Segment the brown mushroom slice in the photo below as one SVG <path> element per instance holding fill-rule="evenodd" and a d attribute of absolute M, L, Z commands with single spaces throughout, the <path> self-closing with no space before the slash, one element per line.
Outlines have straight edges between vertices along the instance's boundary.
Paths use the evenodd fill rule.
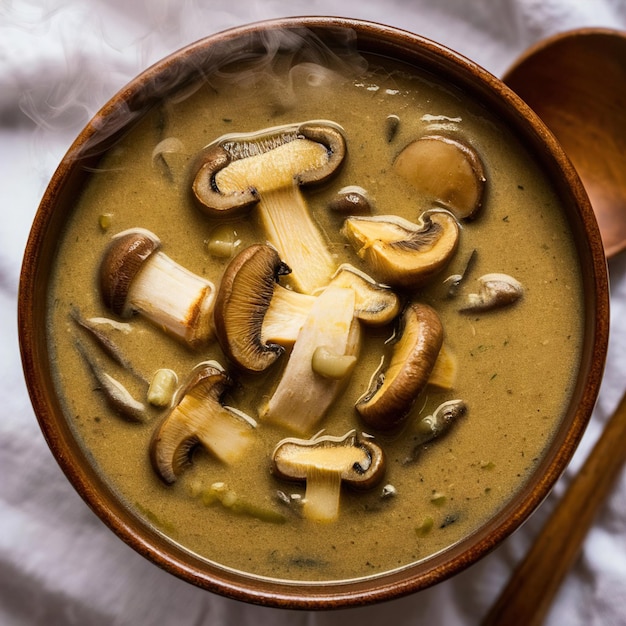
<path fill-rule="evenodd" d="M 362 490 L 372 488 L 383 478 L 385 470 L 385 458 L 382 448 L 370 439 L 358 435 L 354 430 L 341 437 L 327 436 L 317 436 L 310 439 L 289 438 L 279 442 L 272 455 L 272 470 L 275 475 L 283 479 L 297 481 L 306 481 L 306 488 L 303 506 L 303 513 L 306 518 L 320 522 L 332 522 L 339 517 L 341 486 L 342 482 L 351 487 Z"/>
<path fill-rule="evenodd" d="M 99 272 L 99 281 L 101 296 L 106 307 L 117 315 L 127 319 L 135 312 L 140 313 L 154 324 L 193 347 L 201 346 L 210 340 L 213 334 L 212 320 L 215 289 L 213 283 L 181 266 L 159 250 L 161 243 L 156 234 L 144 229 L 136 228 L 121 232 L 114 237 L 102 257 Z"/>
<path fill-rule="evenodd" d="M 123 334 L 128 334 L 131 330 L 131 325 L 127 323 L 101 317 L 84 318 L 78 307 L 73 306 L 70 311 L 70 316 L 73 321 L 91 337 L 101 350 L 105 354 L 109 357 L 116 363 L 139 379 L 144 380 L 143 375 L 136 371 L 132 364 L 112 337 L 112 332 Z"/>
<path fill-rule="evenodd" d="M 226 355 L 241 368 L 249 372 L 259 372 L 268 368 L 282 353 L 284 348 L 292 346 L 310 313 L 317 296 L 299 293 L 283 287 L 277 282 L 279 277 L 288 273 L 289 269 L 280 259 L 274 247 L 262 244 L 253 244 L 237 255 L 225 270 L 216 299 L 215 310 L 215 324 L 217 337 Z M 341 266 L 332 279 L 331 285 L 352 289 L 355 294 L 355 316 L 366 324 L 379 325 L 389 323 L 397 314 L 400 308 L 399 298 L 387 287 L 379 284 L 358 269 L 346 264 Z"/>
<path fill-rule="evenodd" d="M 454 216 L 446 211 L 432 210 L 423 213 L 417 224 L 393 215 L 366 217 L 351 217 L 345 220 L 342 232 L 350 242 L 360 258 L 365 261 L 375 278 L 394 287 L 411 288 L 418 287 L 426 283 L 446 266 L 456 251 L 459 239 L 460 229 Z"/>
<path fill-rule="evenodd" d="M 430 414 L 420 419 L 415 426 L 415 431 L 418 437 L 418 445 L 426 443 L 445 434 L 455 422 L 467 413 L 467 407 L 464 401 L 459 399 L 454 399 L 442 403 Z"/>
<path fill-rule="evenodd" d="M 333 175 L 342 163 L 346 152 L 345 140 L 341 130 L 337 125 L 324 121 L 312 121 L 267 129 L 250 135 L 236 134 L 225 136 L 207 147 L 193 183 L 193 191 L 202 209 L 211 216 L 238 212 L 256 203 L 268 241 L 278 250 L 280 256 L 294 271 L 290 278 L 297 290 L 309 294 L 327 284 L 335 268 L 335 262 L 324 237 L 314 221 L 300 189 L 304 185 L 321 182 Z"/>
<path fill-rule="evenodd" d="M 348 287 L 353 289 L 356 295 L 355 316 L 365 324 L 371 326 L 380 326 L 391 322 L 398 314 L 402 306 L 399 298 L 388 286 L 378 283 L 365 273 L 350 264 L 342 264 L 332 278 L 331 284 L 338 287 Z"/>
<path fill-rule="evenodd" d="M 350 185 L 340 189 L 330 201 L 328 206 L 330 210 L 344 215 L 363 214 L 371 214 L 372 208 L 367 191 L 360 186 Z"/>
<path fill-rule="evenodd" d="M 486 181 L 482 161 L 475 149 L 462 141 L 448 137 L 436 135 L 430 135 L 419 138 L 408 145 L 402 150 L 393 163 L 393 169 L 426 197 L 426 201 L 439 203 L 449 209 L 460 219 L 474 219 L 481 209 Z"/>
<path fill-rule="evenodd" d="M 405 420 L 416 399 L 428 382 L 443 342 L 443 328 L 438 315 L 434 309 L 426 304 L 412 303 L 405 310 L 401 319 L 401 326 L 388 367 L 381 375 L 375 377 L 370 388 L 356 404 L 356 408 L 365 423 L 373 428 L 384 430 L 394 429 Z"/>
<path fill-rule="evenodd" d="M 510 275 L 499 273 L 490 273 L 482 276 L 478 279 L 479 285 L 479 289 L 477 293 L 471 293 L 467 295 L 465 304 L 460 310 L 464 312 L 476 312 L 492 310 L 511 305 L 522 297 L 524 290 L 522 284 Z"/>
<path fill-rule="evenodd" d="M 345 380 L 327 377 L 316 373 L 313 367 L 313 359 L 316 349 L 323 346 L 336 355 L 358 355 L 361 338 L 360 323 L 354 318 L 355 294 L 352 289 L 335 287 L 331 285 L 318 296 L 296 340 L 278 385 L 260 412 L 260 419 L 285 427 L 299 434 L 308 434 L 317 426 L 344 385 Z"/>
<path fill-rule="evenodd" d="M 206 362 L 197 367 L 179 396 L 178 401 L 164 419 L 154 434 L 150 446 L 150 455 L 153 467 L 162 480 L 168 484 L 174 483 L 179 475 L 191 462 L 191 453 L 197 445 L 202 446 L 221 461 L 231 465 L 244 455 L 253 441 L 254 423 L 243 418 L 240 414 L 221 405 L 221 398 L 232 382 L 223 369 L 216 362 Z"/>
<path fill-rule="evenodd" d="M 282 262 L 275 248 L 264 244 L 254 244 L 240 252 L 229 264 L 224 272 L 216 298 L 214 310 L 214 321 L 217 338 L 226 356 L 246 372 L 261 372 L 270 367 L 284 351 L 284 346 L 293 342 L 312 307 L 315 297 L 291 292 L 278 284 L 279 277 L 288 274 L 291 270 Z M 287 323 L 281 326 L 281 320 L 289 319 Z"/>
<path fill-rule="evenodd" d="M 415 461 L 422 450 L 424 445 L 446 434 L 461 418 L 467 414 L 467 405 L 462 399 L 453 399 L 441 403 L 432 413 L 421 418 L 413 425 L 414 437 L 415 444 L 407 460 L 408 462 Z"/>
<path fill-rule="evenodd" d="M 80 340 L 76 339 L 74 345 L 86 364 L 98 386 L 97 389 L 101 391 L 108 405 L 116 414 L 129 421 L 143 423 L 147 421 L 150 417 L 147 407 L 141 402 L 132 396 L 130 392 L 122 383 L 106 372 L 96 357 L 90 354 Z"/>

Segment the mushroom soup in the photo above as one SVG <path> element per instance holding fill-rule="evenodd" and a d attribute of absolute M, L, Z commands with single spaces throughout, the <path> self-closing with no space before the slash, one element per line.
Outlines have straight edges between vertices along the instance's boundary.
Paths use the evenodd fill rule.
<path fill-rule="evenodd" d="M 80 198 L 61 242 L 50 295 L 49 338 L 67 418 L 102 476 L 136 514 L 179 545 L 214 563 L 255 575 L 297 581 L 344 580 L 380 574 L 424 559 L 469 535 L 520 489 L 550 440 L 569 400 L 580 355 L 582 297 L 578 263 L 571 237 L 554 192 L 519 142 L 477 103 L 430 76 L 373 57 L 357 77 L 305 64 L 292 67 L 280 55 L 262 77 L 232 71 L 153 108 L 104 155 Z"/>

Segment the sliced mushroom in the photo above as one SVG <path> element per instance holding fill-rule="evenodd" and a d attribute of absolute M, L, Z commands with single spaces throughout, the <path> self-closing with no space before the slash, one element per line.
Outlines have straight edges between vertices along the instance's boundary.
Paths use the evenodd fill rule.
<path fill-rule="evenodd" d="M 355 316 L 367 325 L 374 326 L 384 325 L 391 322 L 400 312 L 401 304 L 399 297 L 387 286 L 376 282 L 369 276 L 350 264 L 342 264 L 332 278 L 331 284 L 338 287 L 348 287 L 353 289 L 356 295 Z"/>
<path fill-rule="evenodd" d="M 418 420 L 414 427 L 414 445 L 406 461 L 410 463 L 416 460 L 419 456 L 425 445 L 438 438 L 446 434 L 451 428 L 455 424 L 467 413 L 467 405 L 462 399 L 454 399 L 442 403 L 432 413 Z"/>
<path fill-rule="evenodd" d="M 281 260 L 277 251 L 269 245 L 254 244 L 240 252 L 229 264 L 224 272 L 216 298 L 214 312 L 214 321 L 217 338 L 226 356 L 244 370 L 250 372 L 260 372 L 271 366 L 284 351 L 284 344 L 294 341 L 315 300 L 314 296 L 291 292 L 278 284 L 278 279 L 291 271 Z M 286 341 L 276 343 L 273 333 L 286 335 Z"/>
<path fill-rule="evenodd" d="M 258 205 L 259 215 L 269 241 L 278 250 L 280 257 L 294 270 L 291 279 L 298 290 L 308 294 L 326 285 L 335 268 L 335 262 L 323 236 L 312 217 L 300 190 L 300 186 L 324 181 L 334 174 L 343 162 L 346 150 L 345 140 L 340 128 L 330 122 L 314 121 L 268 129 L 252 134 L 234 134 L 223 137 L 206 148 L 193 182 L 193 192 L 202 209 L 211 216 L 239 214 L 253 205 Z"/>
<path fill-rule="evenodd" d="M 372 207 L 366 190 L 358 186 L 352 185 L 341 188 L 331 200 L 329 204 L 329 208 L 336 213 L 347 215 L 371 213 Z"/>
<path fill-rule="evenodd" d="M 456 422 L 459 418 L 465 415 L 467 411 L 467 407 L 464 401 L 459 399 L 453 399 L 445 402 L 441 404 L 430 414 L 424 417 L 417 422 L 415 429 L 418 434 L 419 442 L 421 444 L 425 443 L 446 433 L 452 424 Z"/>
<path fill-rule="evenodd" d="M 375 278 L 392 286 L 410 288 L 422 286 L 446 266 L 456 251 L 459 239 L 459 226 L 453 215 L 446 211 L 432 210 L 422 214 L 419 223 L 415 224 L 396 216 L 350 217 L 344 223 L 342 232 L 352 244 L 359 257 L 365 261 Z"/>
<path fill-rule="evenodd" d="M 313 367 L 313 358 L 316 350 L 322 346 L 336 355 L 358 355 L 361 337 L 360 324 L 354 316 L 355 304 L 355 294 L 352 289 L 336 287 L 331 284 L 316 298 L 309 315 L 296 340 L 281 378 L 276 388 L 264 407 L 260 410 L 260 418 L 265 421 L 280 425 L 300 434 L 308 434 L 318 424 L 342 388 L 345 379 L 335 379 L 317 374 Z"/>
<path fill-rule="evenodd" d="M 158 475 L 168 484 L 174 483 L 179 475 L 191 462 L 191 454 L 196 445 L 201 445 L 224 463 L 229 464 L 233 463 L 242 457 L 251 445 L 254 428 L 254 423 L 242 418 L 239 412 L 232 411 L 221 405 L 221 398 L 231 384 L 231 380 L 222 368 L 215 362 L 206 362 L 197 367 L 178 397 L 178 401 L 164 419 L 154 434 L 150 446 L 150 455 L 153 466 Z"/>
<path fill-rule="evenodd" d="M 381 430 L 394 429 L 404 422 L 417 397 L 428 382 L 443 342 L 443 328 L 438 315 L 434 309 L 427 305 L 419 303 L 411 303 L 405 310 L 401 319 L 401 326 L 388 367 L 372 381 L 370 388 L 356 404 L 356 408 L 365 423 L 374 428 Z"/>
<path fill-rule="evenodd" d="M 194 347 L 203 345 L 212 337 L 213 331 L 212 319 L 215 290 L 213 283 L 191 272 L 160 251 L 160 240 L 155 234 L 144 229 L 137 228 L 121 232 L 112 239 L 101 260 L 99 276 L 101 296 L 106 307 L 117 315 L 126 318 L 137 312 L 143 315 L 154 324 Z"/>
<path fill-rule="evenodd" d="M 318 346 L 313 352 L 311 364 L 313 372 L 323 377 L 331 379 L 339 380 L 344 378 L 350 374 L 356 364 L 357 359 L 357 355 L 342 354 L 338 354 L 326 346 Z"/>
<path fill-rule="evenodd" d="M 343 483 L 357 489 L 368 489 L 374 487 L 383 478 L 385 471 L 385 457 L 382 449 L 370 439 L 358 435 L 354 430 L 341 437 L 327 436 L 317 436 L 310 439 L 287 438 L 280 442 L 275 449 L 272 456 L 272 470 L 277 477 L 288 480 L 307 482 L 303 510 L 304 516 L 315 521 L 328 522 L 336 520 L 339 515 L 341 484 Z"/>
<path fill-rule="evenodd" d="M 394 114 L 389 114 L 385 119 L 385 137 L 388 143 L 391 143 L 396 137 L 400 124 L 400 119 L 398 115 Z"/>
<path fill-rule="evenodd" d="M 477 152 L 465 142 L 445 136 L 429 135 L 417 139 L 404 148 L 394 161 L 393 169 L 425 196 L 427 202 L 435 202 L 449 209 L 460 219 L 474 219 L 481 209 L 486 181 L 483 164 Z"/>
<path fill-rule="evenodd" d="M 106 401 L 108 406 L 112 409 L 114 413 L 129 421 L 142 423 L 147 421 L 150 417 L 147 407 L 133 396 L 129 390 L 119 381 L 107 372 L 99 362 L 97 358 L 90 354 L 83 344 L 79 340 L 75 340 L 75 347 L 87 365 Z"/>
<path fill-rule="evenodd" d="M 466 303 L 460 310 L 464 312 L 473 312 L 486 311 L 499 308 L 510 305 L 522 297 L 524 291 L 523 287 L 519 281 L 509 275 L 501 273 L 490 273 L 482 276 L 478 279 L 479 285 L 479 289 L 477 293 L 471 293 L 467 295 Z"/>
<path fill-rule="evenodd" d="M 74 322 L 88 333 L 106 355 L 129 372 L 136 374 L 132 365 L 117 344 L 113 340 L 108 331 L 112 328 L 114 329 L 115 320 L 107 320 L 104 318 L 94 318 L 88 319 L 84 318 L 77 307 L 71 307 L 70 316 Z M 127 332 L 130 330 L 125 328 L 122 332 Z"/>

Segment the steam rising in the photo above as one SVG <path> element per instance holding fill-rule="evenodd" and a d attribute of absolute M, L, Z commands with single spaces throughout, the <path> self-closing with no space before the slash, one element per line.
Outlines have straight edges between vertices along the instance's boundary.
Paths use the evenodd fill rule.
<path fill-rule="evenodd" d="M 51 153 L 65 148 L 100 108 L 134 76 L 183 45 L 237 25 L 272 17 L 272 6 L 259 2 L 244 5 L 222 6 L 197 0 L 111 0 L 102 3 L 85 0 L 12 0 L 2 9 L 0 71 L 0 124 L 33 126 L 33 149 L 42 180 L 46 181 L 63 154 Z M 313 36 L 298 32 L 263 35 L 260 56 L 235 45 L 234 51 L 241 62 L 250 61 L 248 78 L 244 75 L 237 77 L 244 85 L 255 70 L 267 70 L 268 80 L 272 79 L 272 60 L 280 49 L 286 50 L 291 57 L 295 75 L 306 71 L 310 81 L 324 81 L 324 71 L 319 68 L 333 63 L 336 71 L 357 71 L 363 64 L 354 51 L 353 38 L 347 31 L 337 35 L 336 47 L 329 49 Z M 105 129 L 98 128 L 98 140 L 94 137 L 84 148 L 93 155 L 108 146 L 98 144 L 104 137 L 113 135 L 149 106 L 147 102 L 138 102 L 129 107 L 121 102 L 111 114 Z M 236 79 L 227 63 L 217 66 L 205 57 L 199 75 L 205 77 L 216 70 L 215 80 L 229 76 Z M 183 99 L 198 86 L 187 84 L 173 76 L 168 76 L 168 82 L 180 88 L 176 97 Z M 291 90 L 289 84 L 280 84 L 288 107 Z M 16 111 L 15 102 L 19 102 L 20 112 Z M 102 124 L 96 121 L 94 130 Z"/>
<path fill-rule="evenodd" d="M 337 29 L 328 45 L 309 29 L 288 29 L 254 33 L 220 42 L 219 48 L 206 50 L 199 47 L 188 48 L 183 62 L 171 63 L 161 72 L 156 74 L 150 70 L 142 76 L 141 85 L 131 96 L 118 99 L 112 108 L 106 110 L 106 116 L 96 116 L 88 128 L 89 136 L 80 148 L 80 157 L 91 157 L 100 154 L 114 143 L 118 136 L 149 109 L 162 103 L 165 93 L 168 100 L 179 102 L 207 84 L 217 92 L 226 85 L 239 87 L 244 90 L 259 82 L 274 86 L 276 110 L 286 110 L 295 104 L 296 95 L 294 84 L 305 82 L 309 85 L 320 86 L 335 79 L 336 74 L 346 77 L 354 77 L 367 69 L 367 61 L 356 51 L 356 35 L 348 29 Z M 71 154 L 71 159 L 79 155 Z"/>

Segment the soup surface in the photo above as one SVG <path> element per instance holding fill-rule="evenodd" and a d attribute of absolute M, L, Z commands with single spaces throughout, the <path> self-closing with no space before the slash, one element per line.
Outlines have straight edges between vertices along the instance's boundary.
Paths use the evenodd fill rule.
<path fill-rule="evenodd" d="M 277 56 L 261 73 L 232 69 L 154 107 L 103 156 L 77 203 L 60 245 L 49 298 L 49 343 L 67 419 L 99 472 L 135 513 L 182 547 L 218 565 L 264 577 L 311 582 L 367 577 L 403 567 L 433 555 L 470 534 L 519 490 L 540 458 L 566 408 L 580 356 L 582 297 L 578 263 L 568 228 L 555 195 L 531 157 L 499 121 L 460 92 L 412 69 L 370 57 L 347 72 L 292 62 Z M 251 133 L 270 127 L 324 119 L 342 128 L 348 152 L 340 171 L 325 183 L 300 190 L 336 264 L 348 263 L 371 275 L 372 271 L 341 232 L 347 214 L 328 208 L 340 189 L 355 184 L 366 191 L 372 216 L 394 215 L 416 223 L 433 202 L 396 172 L 393 161 L 406 145 L 424 135 L 453 136 L 471 146 L 483 162 L 486 185 L 483 207 L 473 221 L 460 220 L 459 245 L 447 266 L 422 287 L 398 290 L 402 301 L 429 304 L 443 322 L 445 351 L 457 361 L 448 385 L 426 385 L 401 427 L 382 432 L 365 425 L 354 407 L 380 369 L 388 366 L 398 332 L 396 320 L 380 327 L 361 327 L 362 343 L 353 371 L 326 415 L 303 438 L 320 432 L 339 437 L 353 430 L 370 434 L 386 455 L 386 472 L 381 481 L 365 491 L 342 486 L 337 520 L 321 523 L 302 514 L 306 483 L 285 481 L 271 471 L 273 452 L 279 442 L 295 433 L 259 417 L 259 409 L 275 389 L 289 357 L 289 350 L 261 374 L 240 374 L 232 367 L 216 341 L 194 350 L 137 314 L 123 320 L 104 307 L 97 277 L 102 257 L 114 234 L 136 227 L 150 230 L 161 239 L 161 251 L 183 267 L 219 286 L 223 271 L 236 253 L 267 239 L 256 206 L 237 219 L 221 220 L 201 212 L 191 196 L 192 171 L 203 147 L 228 133 Z M 115 412 L 83 356 L 87 355 L 146 407 L 146 383 L 158 369 L 173 369 L 182 386 L 201 361 L 216 360 L 235 380 L 221 401 L 256 420 L 250 444 L 241 460 L 226 464 L 198 445 L 189 465 L 168 485 L 157 475 L 148 453 L 154 433 L 171 407 L 148 409 L 149 419 L 135 423 Z M 478 278 L 491 272 L 513 276 L 523 287 L 523 296 L 514 303 L 487 311 L 460 312 L 467 295 L 478 290 Z M 419 435 L 418 422 L 446 401 L 460 399 L 467 409 L 444 434 L 424 444 Z M 91 320 L 116 346 L 137 375 L 107 357 L 75 319 Z M 453 295 L 446 280 L 455 274 L 464 276 Z"/>

